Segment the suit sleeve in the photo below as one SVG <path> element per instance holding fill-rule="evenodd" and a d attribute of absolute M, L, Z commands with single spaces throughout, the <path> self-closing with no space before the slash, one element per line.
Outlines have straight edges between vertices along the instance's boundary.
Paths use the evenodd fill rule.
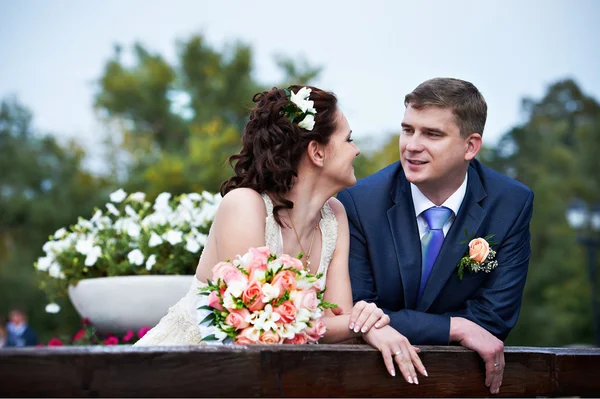
<path fill-rule="evenodd" d="M 501 340 L 505 340 L 511 330 L 516 324 L 521 306 L 523 291 L 525 285 L 531 251 L 530 244 L 530 222 L 533 212 L 533 192 L 530 192 L 521 212 L 509 232 L 504 239 L 498 246 L 496 258 L 499 266 L 487 276 L 485 282 L 476 293 L 473 298 L 467 301 L 464 308 L 456 312 L 446 314 L 452 317 L 463 317 L 470 320 L 484 328 Z"/>
<path fill-rule="evenodd" d="M 337 198 L 341 201 L 345 208 L 348 217 L 350 234 L 350 245 L 349 270 L 354 304 L 361 300 L 377 304 L 391 319 L 391 326 L 408 338 L 412 344 L 421 344 L 444 345 L 448 344 L 450 321 L 450 316 L 432 314 L 406 309 L 398 311 L 391 311 L 381 306 L 374 279 L 373 268 L 370 260 L 368 244 L 352 194 L 347 189 L 338 194 Z"/>

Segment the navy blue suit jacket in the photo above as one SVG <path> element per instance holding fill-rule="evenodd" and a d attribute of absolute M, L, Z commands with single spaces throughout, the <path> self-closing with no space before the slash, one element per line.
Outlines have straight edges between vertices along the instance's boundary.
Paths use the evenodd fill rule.
<path fill-rule="evenodd" d="M 354 302 L 361 300 L 376 303 L 391 319 L 391 325 L 415 344 L 449 344 L 450 316 L 464 317 L 476 323 L 503 341 L 517 322 L 530 258 L 530 220 L 532 216 L 533 192 L 525 186 L 484 166 L 474 159 L 468 169 L 467 190 L 459 211 L 445 239 L 426 285 L 421 299 L 417 301 L 421 275 L 421 245 L 410 187 L 399 161 L 360 181 L 354 187 L 341 191 L 337 197 L 345 207 L 348 216 L 350 232 L 350 251 L 349 268 Z M 476 238 L 496 234 L 491 240 L 499 243 L 492 247 L 497 253 L 498 267 L 491 272 L 466 273 L 461 281 L 457 276 L 456 267 L 469 248 L 467 243 L 460 244 L 465 238 L 465 229 Z"/>

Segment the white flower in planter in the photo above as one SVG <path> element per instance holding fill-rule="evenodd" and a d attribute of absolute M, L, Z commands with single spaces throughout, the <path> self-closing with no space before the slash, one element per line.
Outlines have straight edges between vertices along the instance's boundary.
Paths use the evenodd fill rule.
<path fill-rule="evenodd" d="M 120 203 L 127 197 L 127 193 L 122 189 L 118 189 L 118 190 L 110 194 L 110 200 L 115 203 Z"/>
<path fill-rule="evenodd" d="M 221 197 L 207 192 L 184 194 L 174 197 L 169 193 L 161 193 L 153 203 L 145 201 L 145 193 L 128 194 L 122 189 L 111 193 L 111 202 L 104 204 L 106 211 L 96 209 L 89 220 L 80 217 L 75 225 L 57 230 L 48 242 L 43 245 L 44 253 L 34 265 L 42 281 L 42 289 L 46 291 L 52 304 L 59 295 L 65 295 L 70 287 L 83 280 L 98 277 L 138 275 L 193 275 L 204 246 Z M 167 252 L 164 247 L 166 241 L 170 244 Z"/>
<path fill-rule="evenodd" d="M 139 266 L 143 264 L 145 259 L 144 255 L 139 249 L 135 249 L 130 252 L 129 251 L 128 258 L 129 262 L 137 266 Z"/>
<path fill-rule="evenodd" d="M 174 246 L 182 242 L 183 240 L 183 232 L 174 230 L 170 230 L 162 236 L 167 241 L 172 245 Z"/>
<path fill-rule="evenodd" d="M 46 305 L 45 310 L 48 313 L 54 314 L 59 312 L 60 311 L 60 307 L 58 304 L 54 303 L 50 303 Z"/>

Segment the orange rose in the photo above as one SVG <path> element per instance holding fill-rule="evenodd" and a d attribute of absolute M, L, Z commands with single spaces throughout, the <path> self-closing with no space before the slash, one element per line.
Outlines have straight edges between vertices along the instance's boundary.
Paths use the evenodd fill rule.
<path fill-rule="evenodd" d="M 248 308 L 252 312 L 263 309 L 266 304 L 262 302 L 263 296 L 261 283 L 256 280 L 252 280 L 248 285 L 246 289 L 242 295 L 242 299 L 244 303 Z"/>
<path fill-rule="evenodd" d="M 293 271 L 285 270 L 287 271 L 282 271 L 276 274 L 273 279 L 271 285 L 279 288 L 280 296 L 283 296 L 284 292 L 291 292 L 296 286 L 296 275 Z"/>
<path fill-rule="evenodd" d="M 243 308 L 241 309 L 232 310 L 225 320 L 225 323 L 236 328 L 236 330 L 240 330 L 245 328 L 249 326 L 249 322 L 246 321 L 247 317 L 250 316 L 250 312 L 247 309 Z"/>
<path fill-rule="evenodd" d="M 304 333 L 297 333 L 292 339 L 288 339 L 284 340 L 284 343 L 289 344 L 305 344 L 309 341 Z"/>
<path fill-rule="evenodd" d="M 265 331 L 260 337 L 258 341 L 258 343 L 267 344 L 277 344 L 279 343 L 281 339 L 277 333 L 270 331 Z"/>
<path fill-rule="evenodd" d="M 486 259 L 488 255 L 490 250 L 488 242 L 482 238 L 477 238 L 470 241 L 469 246 L 469 257 L 476 262 L 481 263 Z"/>
<path fill-rule="evenodd" d="M 274 312 L 278 313 L 280 316 L 280 320 L 286 323 L 291 323 L 296 317 L 296 308 L 292 302 L 288 300 L 283 302 L 282 304 L 274 308 Z"/>

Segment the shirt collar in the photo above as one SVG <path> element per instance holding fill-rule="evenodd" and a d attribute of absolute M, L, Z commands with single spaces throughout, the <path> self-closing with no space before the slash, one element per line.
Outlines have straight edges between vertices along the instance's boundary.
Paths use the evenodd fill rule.
<path fill-rule="evenodd" d="M 423 194 L 416 185 L 410 182 L 411 193 L 416 217 L 420 216 L 424 211 L 436 205 Z M 452 210 L 455 216 L 456 216 L 466 194 L 468 175 L 467 173 L 463 182 L 459 188 L 441 205 Z"/>

